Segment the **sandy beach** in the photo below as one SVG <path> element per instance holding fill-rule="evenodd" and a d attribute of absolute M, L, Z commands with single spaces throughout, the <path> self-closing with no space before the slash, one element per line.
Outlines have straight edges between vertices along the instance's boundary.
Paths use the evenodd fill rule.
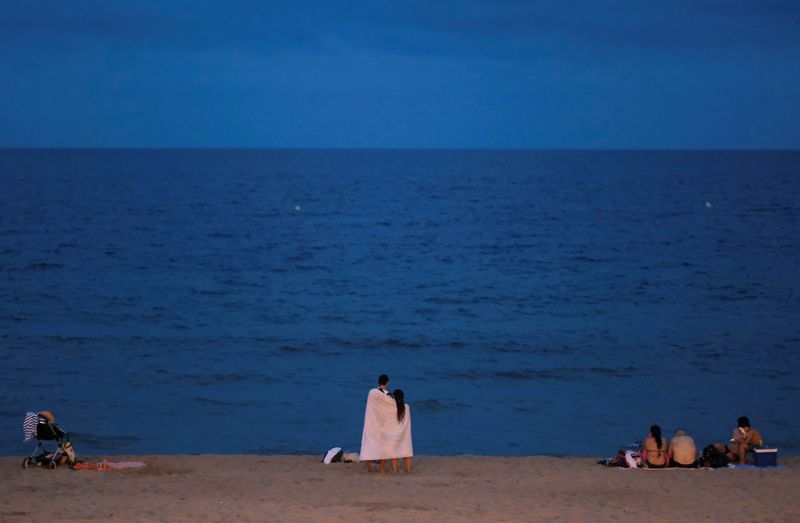
<path fill-rule="evenodd" d="M 518 458 L 472 456 L 415 458 L 413 474 L 365 474 L 362 464 L 321 464 L 319 456 L 232 456 L 228 455 L 168 456 L 104 456 L 112 461 L 145 460 L 145 468 L 113 471 L 74 471 L 64 467 L 52 471 L 21 468 L 21 458 L 0 457 L 0 521 L 326 521 L 590 521 L 605 520 L 628 521 L 800 521 L 800 457 L 780 459 L 786 469 L 772 470 L 737 469 L 644 471 L 601 467 L 591 458 L 526 457 Z"/>

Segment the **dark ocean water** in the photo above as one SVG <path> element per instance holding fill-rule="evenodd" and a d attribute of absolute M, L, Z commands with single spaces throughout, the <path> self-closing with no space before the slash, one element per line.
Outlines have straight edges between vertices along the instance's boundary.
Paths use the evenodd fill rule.
<path fill-rule="evenodd" d="M 53 410 L 81 453 L 320 453 L 335 445 L 358 451 L 366 393 L 380 373 L 387 372 L 412 406 L 414 443 L 417 454 L 572 454 L 602 456 L 646 434 L 650 423 L 660 423 L 668 435 L 681 425 L 702 444 L 728 437 L 738 415 L 748 415 L 767 440 L 789 454 L 799 453 L 800 417 L 800 152 L 284 151 L 0 150 L 0 455 L 24 454 L 21 425 L 26 410 Z"/>

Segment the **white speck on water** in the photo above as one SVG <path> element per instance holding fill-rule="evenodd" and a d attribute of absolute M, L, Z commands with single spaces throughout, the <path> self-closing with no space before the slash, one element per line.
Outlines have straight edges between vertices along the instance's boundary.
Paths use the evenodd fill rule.
<path fill-rule="evenodd" d="M 708 201 L 705 202 L 705 207 L 707 208 L 711 208 L 712 206 L 710 202 Z"/>
<path fill-rule="evenodd" d="M 300 212 L 302 210 L 300 205 L 295 205 L 293 209 L 296 212 Z"/>

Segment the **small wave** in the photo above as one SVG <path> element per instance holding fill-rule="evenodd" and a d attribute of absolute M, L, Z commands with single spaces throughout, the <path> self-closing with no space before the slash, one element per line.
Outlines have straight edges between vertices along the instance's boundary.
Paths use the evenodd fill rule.
<path fill-rule="evenodd" d="M 331 273 L 334 271 L 329 267 L 321 265 L 313 265 L 297 264 L 293 267 L 299 271 L 308 272 L 318 271 Z"/>
<path fill-rule="evenodd" d="M 346 323 L 354 323 L 348 316 L 341 314 L 324 314 L 319 316 L 319 319 L 323 321 L 339 322 Z"/>
<path fill-rule="evenodd" d="M 278 348 L 278 352 L 285 354 L 295 354 L 305 352 L 308 350 L 303 348 L 288 345 L 284 345 Z"/>
<path fill-rule="evenodd" d="M 417 411 L 432 412 L 470 409 L 472 405 L 454 400 L 436 399 L 426 399 L 428 400 L 414 401 L 411 404 L 412 408 Z"/>
<path fill-rule="evenodd" d="M 343 348 L 355 348 L 360 345 L 356 341 L 349 339 L 339 337 L 335 336 L 328 336 L 323 339 L 324 344 L 335 345 L 339 346 Z"/>
<path fill-rule="evenodd" d="M 528 369 L 487 371 L 469 370 L 443 373 L 443 377 L 450 379 L 463 379 L 473 381 L 484 379 L 502 379 L 526 381 L 539 380 L 573 381 L 586 379 L 587 375 L 592 375 L 613 378 L 627 378 L 633 375 L 643 375 L 643 370 L 633 366 L 623 367 L 589 367 L 585 368 L 569 367 L 542 369 Z"/>
<path fill-rule="evenodd" d="M 501 378 L 517 380 L 534 380 L 541 379 L 565 381 L 572 381 L 576 379 L 574 373 L 568 370 L 559 369 L 547 370 L 541 370 L 527 369 L 523 370 L 496 371 L 488 374 L 493 378 Z"/>
<path fill-rule="evenodd" d="M 457 371 L 449 371 L 440 373 L 440 376 L 445 379 L 449 380 L 451 379 L 456 380 L 477 381 L 485 378 L 485 375 L 474 370 L 461 370 Z"/>
<path fill-rule="evenodd" d="M 697 353 L 696 356 L 700 358 L 715 360 L 720 360 L 724 357 L 724 353 L 720 351 L 708 351 L 710 352 Z"/>
<path fill-rule="evenodd" d="M 515 342 L 508 342 L 504 344 L 499 346 L 491 346 L 486 349 L 487 352 L 492 353 L 518 353 L 523 352 L 522 346 Z"/>
<path fill-rule="evenodd" d="M 444 402 L 436 399 L 428 399 L 414 402 L 414 407 L 416 410 L 427 411 L 439 411 L 444 410 L 447 408 Z"/>
<path fill-rule="evenodd" d="M 249 407 L 258 405 L 259 401 L 251 400 L 236 401 L 228 400 L 223 400 L 201 396 L 196 396 L 191 399 L 197 403 L 206 405 L 215 406 L 238 407 Z"/>
<path fill-rule="evenodd" d="M 794 376 L 796 372 L 793 370 L 787 370 L 774 369 L 770 370 L 750 370 L 750 377 L 757 377 L 771 379 L 779 378 L 784 377 Z"/>
<path fill-rule="evenodd" d="M 57 343 L 66 343 L 73 344 L 84 345 L 91 342 L 100 340 L 100 338 L 96 338 L 80 336 L 51 335 L 52 336 L 46 336 L 45 339 Z"/>
<path fill-rule="evenodd" d="M 292 263 L 297 263 L 306 261 L 313 258 L 315 254 L 308 252 L 303 252 L 298 254 L 289 256 L 286 259 L 287 262 Z"/>
<path fill-rule="evenodd" d="M 576 348 L 565 345 L 554 347 L 545 347 L 537 350 L 536 352 L 543 354 L 552 354 L 565 355 L 574 353 L 576 350 Z"/>
<path fill-rule="evenodd" d="M 259 382 L 276 383 L 281 380 L 265 375 L 253 373 L 240 373 L 232 372 L 230 373 L 220 373 L 214 374 L 210 377 L 216 382 Z"/>
<path fill-rule="evenodd" d="M 36 297 L 43 300 L 57 301 L 61 301 L 61 297 L 60 296 L 44 292 L 40 292 L 35 294 Z"/>
<path fill-rule="evenodd" d="M 64 265 L 60 263 L 42 262 L 36 262 L 28 265 L 24 267 L 13 267 L 6 270 L 13 272 L 32 272 L 54 270 L 62 269 Z"/>
<path fill-rule="evenodd" d="M 415 342 L 409 342 L 403 341 L 399 339 L 393 338 L 388 338 L 378 342 L 379 347 L 381 345 L 389 347 L 393 347 L 411 349 L 419 349 L 423 346 L 419 343 Z"/>
<path fill-rule="evenodd" d="M 429 297 L 423 300 L 424 302 L 435 305 L 460 305 L 467 304 L 467 302 L 461 299 L 448 298 L 444 297 Z"/>
<path fill-rule="evenodd" d="M 194 292 L 195 294 L 207 296 L 224 296 L 230 293 L 229 291 L 221 290 L 215 290 L 201 289 L 199 290 L 195 289 Z"/>
<path fill-rule="evenodd" d="M 610 263 L 616 260 L 613 258 L 598 258 L 582 255 L 577 255 L 579 256 L 574 256 L 568 259 L 575 261 L 591 263 Z"/>

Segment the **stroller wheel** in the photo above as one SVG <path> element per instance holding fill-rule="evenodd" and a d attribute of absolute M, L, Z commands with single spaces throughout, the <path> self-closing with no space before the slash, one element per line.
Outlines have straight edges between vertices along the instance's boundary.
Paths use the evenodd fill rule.
<path fill-rule="evenodd" d="M 49 470 L 55 470 L 57 465 L 55 461 L 50 461 L 47 466 Z"/>
<path fill-rule="evenodd" d="M 24 469 L 28 468 L 32 466 L 32 461 L 30 457 L 26 457 L 23 461 L 22 466 Z"/>

